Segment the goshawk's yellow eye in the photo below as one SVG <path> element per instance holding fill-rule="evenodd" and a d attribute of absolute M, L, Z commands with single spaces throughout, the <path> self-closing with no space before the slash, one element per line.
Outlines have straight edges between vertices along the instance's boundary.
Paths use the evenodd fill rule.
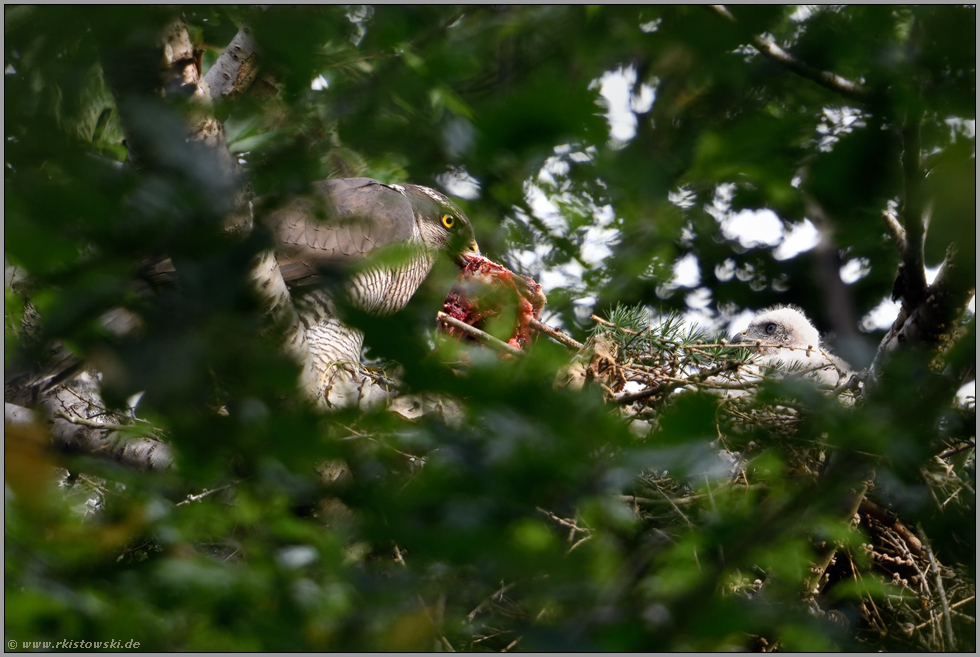
<path fill-rule="evenodd" d="M 446 229 L 451 229 L 455 225 L 456 219 L 452 215 L 446 214 L 442 216 L 441 220 Z"/>

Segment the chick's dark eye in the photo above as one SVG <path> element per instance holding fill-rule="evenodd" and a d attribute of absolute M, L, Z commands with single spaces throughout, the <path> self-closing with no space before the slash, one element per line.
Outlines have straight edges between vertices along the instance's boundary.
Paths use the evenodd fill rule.
<path fill-rule="evenodd" d="M 765 326 L 765 331 L 767 335 L 771 335 L 775 332 L 776 328 L 776 324 L 774 323 L 770 323 Z"/>
<path fill-rule="evenodd" d="M 445 228 L 450 229 L 454 227 L 456 220 L 452 215 L 446 214 L 442 216 L 441 221 Z"/>

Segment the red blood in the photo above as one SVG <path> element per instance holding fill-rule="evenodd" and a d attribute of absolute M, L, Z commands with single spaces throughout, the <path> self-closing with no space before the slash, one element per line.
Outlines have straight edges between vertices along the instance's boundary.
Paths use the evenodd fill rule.
<path fill-rule="evenodd" d="M 523 348 L 527 343 L 531 334 L 528 327 L 531 318 L 538 318 L 546 300 L 540 285 L 528 277 L 516 275 L 504 267 L 481 256 L 468 256 L 467 264 L 457 277 L 457 281 L 444 301 L 443 312 L 452 317 L 482 330 L 487 319 L 500 315 L 504 308 L 500 301 L 517 303 L 517 324 L 508 342 L 512 347 Z M 474 340 L 454 327 L 441 325 L 442 330 L 451 335 L 464 339 Z M 488 289 L 492 291 L 505 290 L 505 294 L 485 294 Z"/>

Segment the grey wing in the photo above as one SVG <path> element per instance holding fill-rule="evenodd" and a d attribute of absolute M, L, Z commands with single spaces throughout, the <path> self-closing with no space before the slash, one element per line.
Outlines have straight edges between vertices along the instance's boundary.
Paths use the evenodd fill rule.
<path fill-rule="evenodd" d="M 410 201 L 396 189 L 367 178 L 353 178 L 322 181 L 314 184 L 313 194 L 297 199 L 269 216 L 268 224 L 274 235 L 283 276 L 287 281 L 300 280 L 326 270 L 344 267 L 363 259 L 376 249 L 392 244 L 410 242 L 414 237 L 415 215 Z"/>

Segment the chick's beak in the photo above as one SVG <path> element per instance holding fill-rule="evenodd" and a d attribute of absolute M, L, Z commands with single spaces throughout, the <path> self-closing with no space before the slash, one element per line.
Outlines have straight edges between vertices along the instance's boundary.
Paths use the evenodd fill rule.
<path fill-rule="evenodd" d="M 735 335 L 729 340 L 729 344 L 734 344 L 748 342 L 747 336 L 745 331 L 742 332 Z"/>

